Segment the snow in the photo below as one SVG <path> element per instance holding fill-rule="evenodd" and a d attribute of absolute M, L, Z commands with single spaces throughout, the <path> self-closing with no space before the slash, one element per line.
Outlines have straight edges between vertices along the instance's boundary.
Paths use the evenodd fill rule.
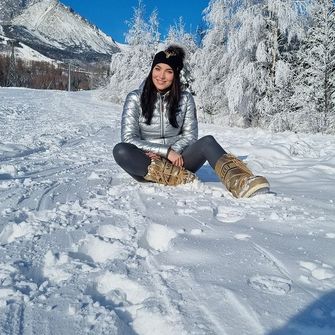
<path fill-rule="evenodd" d="M 177 236 L 177 234 L 173 231 L 175 230 L 170 229 L 167 227 L 159 224 L 155 224 L 153 223 L 148 226 L 146 234 L 146 240 L 149 246 L 155 250 L 160 251 L 167 251 L 169 248 L 171 240 Z"/>
<path fill-rule="evenodd" d="M 177 334 L 280 335 L 315 334 L 326 335 L 335 333 L 335 212 L 334 208 L 335 154 L 335 137 L 328 135 L 307 135 L 288 132 L 274 134 L 265 130 L 232 128 L 200 123 L 200 135 L 212 134 L 227 150 L 242 158 L 254 172 L 267 176 L 274 192 L 247 199 L 235 199 L 225 189 L 209 166 L 205 165 L 197 173 L 200 180 L 191 184 L 172 187 L 136 182 L 118 167 L 112 158 L 112 149 L 119 140 L 121 106 L 99 100 L 95 92 L 69 92 L 0 88 L 0 334 L 123 334 L 128 335 Z"/>
<path fill-rule="evenodd" d="M 52 63 L 56 65 L 57 62 L 53 59 L 49 58 L 45 56 L 33 49 L 21 42 L 20 43 L 20 47 L 15 48 L 15 56 L 18 58 L 28 61 L 36 61 Z M 0 46 L 4 44 L 3 51 L 0 53 L 10 55 L 11 50 L 7 45 L 7 44 L 10 39 L 2 35 L 2 30 L 0 30 Z"/>

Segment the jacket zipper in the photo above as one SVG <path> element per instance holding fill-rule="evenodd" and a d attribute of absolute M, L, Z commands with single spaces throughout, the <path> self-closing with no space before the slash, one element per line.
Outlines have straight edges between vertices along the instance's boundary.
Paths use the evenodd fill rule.
<path fill-rule="evenodd" d="M 161 114 L 160 112 L 161 122 L 161 136 L 164 142 L 165 145 L 164 132 L 164 108 L 162 95 L 160 93 L 160 110 Z"/>

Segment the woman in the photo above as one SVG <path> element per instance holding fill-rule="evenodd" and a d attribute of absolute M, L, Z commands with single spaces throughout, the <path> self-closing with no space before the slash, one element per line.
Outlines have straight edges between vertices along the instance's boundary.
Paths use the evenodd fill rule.
<path fill-rule="evenodd" d="M 183 49 L 178 46 L 172 45 L 165 50 L 157 53 L 154 57 L 150 72 L 142 87 L 129 93 L 125 102 L 122 115 L 121 134 L 122 142 L 115 146 L 113 152 L 116 162 L 128 173 L 138 181 L 149 181 L 169 185 L 176 185 L 191 182 L 196 178 L 194 174 L 207 160 L 230 192 L 236 197 L 249 197 L 258 191 L 269 188 L 269 184 L 265 177 L 254 176 L 244 163 L 223 149 L 212 136 L 206 136 L 198 140 L 198 127 L 195 104 L 192 95 L 188 92 L 183 90 L 180 81 L 180 71 L 182 70 L 185 53 Z"/>

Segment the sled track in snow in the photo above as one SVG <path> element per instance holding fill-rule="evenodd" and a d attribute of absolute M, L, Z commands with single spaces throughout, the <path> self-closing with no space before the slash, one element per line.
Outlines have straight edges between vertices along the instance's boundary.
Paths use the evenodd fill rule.
<path fill-rule="evenodd" d="M 1 327 L 1 334 L 6 335 L 20 335 L 24 334 L 24 322 L 25 324 L 24 315 L 24 304 L 16 301 L 13 301 L 6 307 L 4 315 L 3 314 L 4 319 L 4 323 Z"/>

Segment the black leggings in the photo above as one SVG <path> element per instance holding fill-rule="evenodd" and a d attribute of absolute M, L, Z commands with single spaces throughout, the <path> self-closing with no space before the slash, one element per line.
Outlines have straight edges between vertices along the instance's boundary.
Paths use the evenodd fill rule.
<path fill-rule="evenodd" d="M 227 153 L 210 134 L 198 140 L 184 149 L 182 153 L 185 168 L 190 171 L 196 172 L 207 160 L 214 170 L 217 160 L 223 155 Z M 135 179 L 139 181 L 144 181 L 143 177 L 147 174 L 151 159 L 146 155 L 144 151 L 132 144 L 126 143 L 119 143 L 114 147 L 113 152 L 114 158 L 118 165 L 122 168 Z"/>

